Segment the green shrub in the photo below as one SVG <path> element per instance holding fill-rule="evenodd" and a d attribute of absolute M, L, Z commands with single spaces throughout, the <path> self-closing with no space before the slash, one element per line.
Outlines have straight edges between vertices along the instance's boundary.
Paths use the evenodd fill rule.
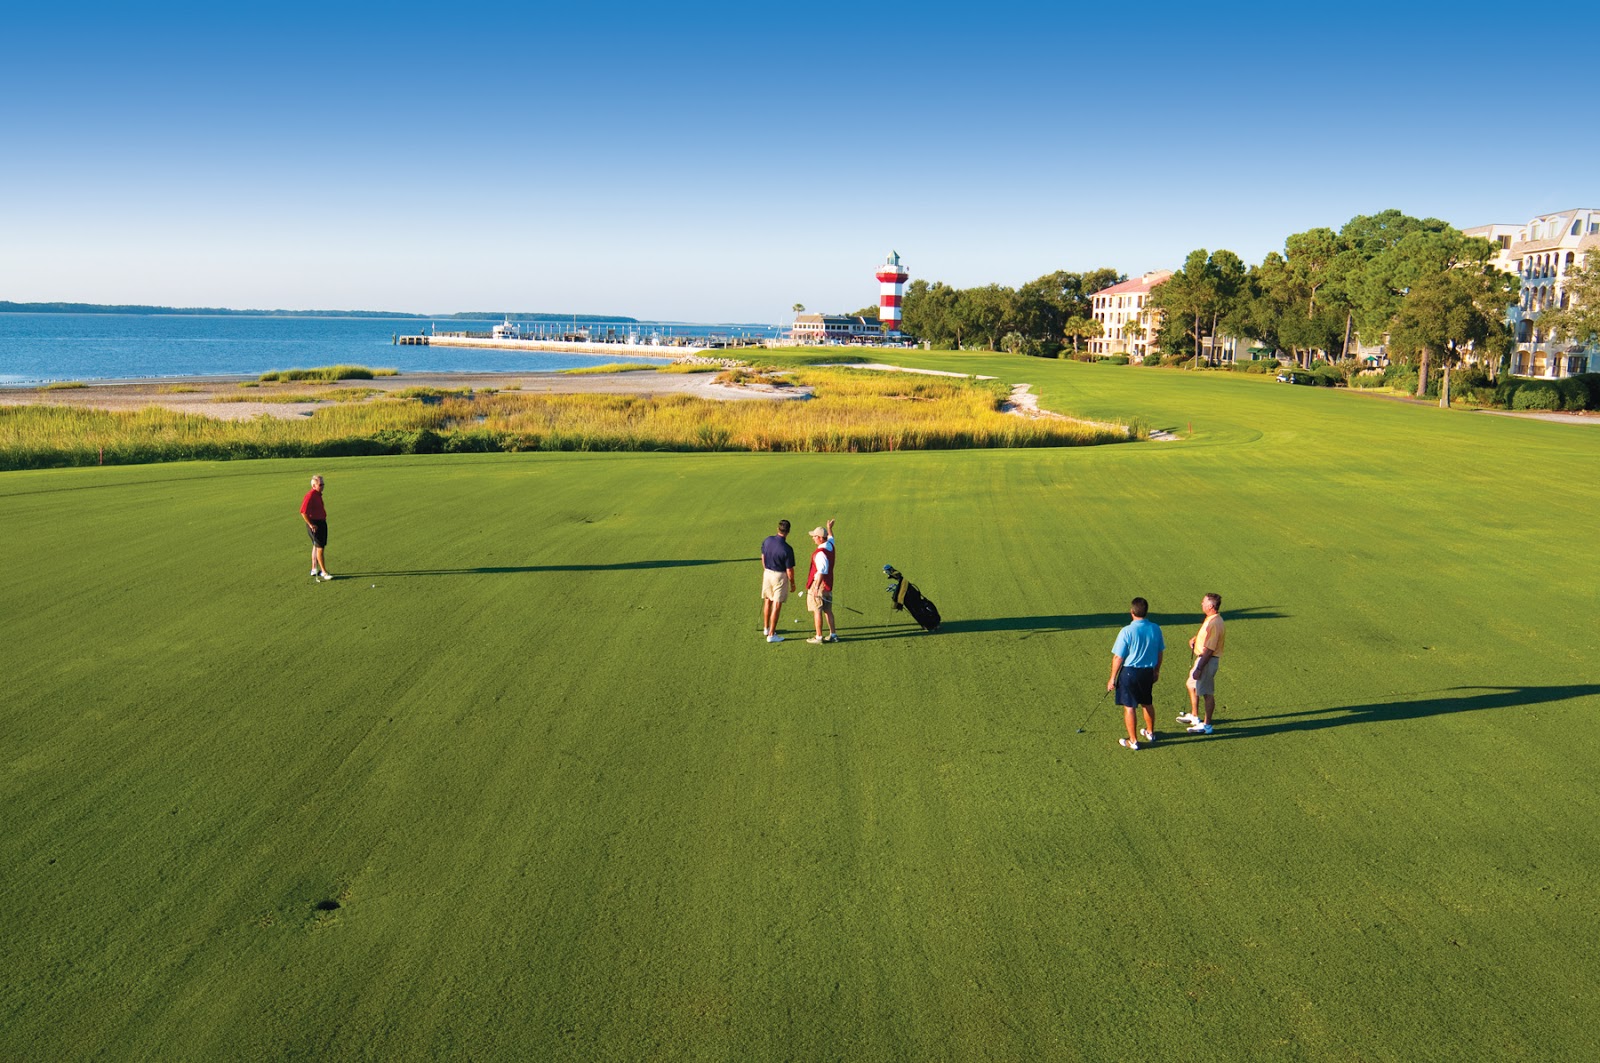
<path fill-rule="evenodd" d="M 1128 365 L 1131 359 L 1126 355 L 1110 355 L 1101 357 L 1096 360 L 1099 364 L 1120 365 Z"/>
<path fill-rule="evenodd" d="M 1409 394 L 1415 394 L 1418 380 L 1418 372 L 1416 366 L 1403 363 L 1395 363 L 1385 368 L 1384 375 L 1384 385 Z"/>
<path fill-rule="evenodd" d="M 1562 408 L 1562 396 L 1554 381 L 1524 381 L 1516 390 L 1510 407 L 1514 410 L 1558 410 Z"/>
<path fill-rule="evenodd" d="M 1600 409 L 1600 374 L 1592 373 L 1585 373 L 1563 379 L 1557 382 L 1563 398 L 1563 408 L 1570 411 L 1579 411 Z"/>
<path fill-rule="evenodd" d="M 1349 381 L 1350 386 L 1357 388 L 1376 388 L 1385 386 L 1385 378 L 1382 371 L 1367 370 L 1354 374 Z"/>
<path fill-rule="evenodd" d="M 1515 393 L 1524 381 L 1518 378 L 1503 374 L 1495 387 L 1493 404 L 1498 407 L 1509 409 L 1512 405 Z"/>
<path fill-rule="evenodd" d="M 1233 363 L 1235 370 L 1257 375 L 1273 375 L 1278 371 L 1280 364 L 1276 358 L 1263 358 Z"/>

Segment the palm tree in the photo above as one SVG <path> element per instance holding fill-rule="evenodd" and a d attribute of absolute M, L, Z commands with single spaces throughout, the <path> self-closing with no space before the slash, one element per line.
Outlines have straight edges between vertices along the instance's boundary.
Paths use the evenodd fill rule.
<path fill-rule="evenodd" d="M 1063 327 L 1064 335 L 1072 341 L 1074 353 L 1078 353 L 1080 340 L 1099 336 L 1103 334 L 1103 328 L 1099 321 L 1081 316 L 1074 316 L 1067 319 Z"/>
<path fill-rule="evenodd" d="M 1122 331 L 1127 344 L 1130 362 L 1136 355 L 1135 341 L 1144 335 L 1145 329 L 1140 325 L 1138 317 L 1136 316 L 1129 319 L 1124 325 Z"/>

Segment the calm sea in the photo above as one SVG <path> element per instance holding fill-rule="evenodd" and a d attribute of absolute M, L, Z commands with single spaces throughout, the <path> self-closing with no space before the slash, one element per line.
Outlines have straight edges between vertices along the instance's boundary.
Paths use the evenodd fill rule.
<path fill-rule="evenodd" d="M 617 355 L 503 351 L 424 346 L 394 346 L 393 335 L 419 334 L 436 325 L 440 331 L 488 331 L 497 321 L 438 320 L 425 318 L 304 318 L 228 316 L 0 313 L 0 385 L 23 386 L 56 381 L 122 379 L 175 376 L 256 375 L 270 370 L 348 364 L 396 368 L 404 372 L 538 372 L 593 365 L 615 360 L 648 361 L 631 353 Z M 672 335 L 772 334 L 759 326 L 697 325 L 654 323 L 617 325 L 595 327 Z"/>

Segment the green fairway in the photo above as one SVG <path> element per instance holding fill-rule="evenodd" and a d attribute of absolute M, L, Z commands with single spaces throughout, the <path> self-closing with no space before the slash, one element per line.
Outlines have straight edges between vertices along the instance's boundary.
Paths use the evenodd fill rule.
<path fill-rule="evenodd" d="M 1600 792 L 1600 559 L 1591 545 L 1600 504 L 1600 429 L 1457 412 L 1253 378 L 962 354 L 914 353 L 905 363 L 1031 382 L 1045 408 L 1175 430 L 1180 440 L 1062 449 L 826 454 L 529 454 L 183 464 L 0 474 L 7 579 L 0 714 L 0 1059 L 1011 1060 L 1572 1060 L 1600 1058 Z M 758 545 L 784 517 L 804 575 L 808 527 L 838 518 L 840 645 L 807 645 L 803 604 L 785 606 L 781 646 L 760 637 Z M 1134 594 L 1147 596 L 1170 649 L 1157 695 L 1159 742 L 1134 754 L 1117 747 L 1121 715 L 1102 701 L 1112 641 Z M 1213 589 L 1229 623 L 1215 735 L 1181 734 L 1185 646 Z M 314 584 L 297 506 L 313 471 L 327 476 L 332 583 Z M 889 611 L 881 565 L 897 565 L 945 614 L 934 636 Z"/>

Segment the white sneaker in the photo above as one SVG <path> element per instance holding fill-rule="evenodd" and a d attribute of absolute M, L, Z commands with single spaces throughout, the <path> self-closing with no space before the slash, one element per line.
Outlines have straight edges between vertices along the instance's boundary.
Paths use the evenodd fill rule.
<path fill-rule="evenodd" d="M 775 633 L 766 636 L 766 641 L 769 643 L 778 643 L 784 641 L 784 637 Z"/>
<path fill-rule="evenodd" d="M 1201 734 L 1209 735 L 1213 733 L 1212 725 L 1201 722 L 1198 722 L 1187 728 L 1188 733 Z"/>
<path fill-rule="evenodd" d="M 1140 729 L 1139 735 L 1148 742 L 1152 743 L 1155 739 L 1152 731 Z"/>
<path fill-rule="evenodd" d="M 825 642 L 832 643 L 836 643 L 840 640 L 835 633 L 831 633 L 822 640 Z"/>
<path fill-rule="evenodd" d="M 335 577 L 331 574 L 323 570 L 320 574 L 320 578 L 325 581 L 332 581 Z"/>
<path fill-rule="evenodd" d="M 820 644 L 824 642 L 824 639 L 818 636 L 812 636 L 805 641 L 810 644 Z"/>
<path fill-rule="evenodd" d="M 1130 742 L 1127 738 L 1119 738 L 1119 745 L 1130 750 L 1135 751 L 1139 750 L 1139 745 L 1137 741 Z"/>
<path fill-rule="evenodd" d="M 1198 717 L 1191 713 L 1185 712 L 1176 717 L 1177 722 L 1181 724 L 1190 725 L 1198 724 L 1202 721 Z"/>
<path fill-rule="evenodd" d="M 313 567 L 310 571 L 311 577 L 316 578 L 319 574 L 319 570 Z"/>

